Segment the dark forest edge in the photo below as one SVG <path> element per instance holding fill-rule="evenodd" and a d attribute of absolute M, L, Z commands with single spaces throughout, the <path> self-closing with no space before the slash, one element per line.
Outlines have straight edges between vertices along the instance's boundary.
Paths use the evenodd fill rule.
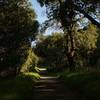
<path fill-rule="evenodd" d="M 0 79 L 0 99 L 3 100 L 23 100 L 27 98 L 30 98 L 33 94 L 32 95 L 33 91 L 33 87 L 35 83 L 36 80 L 40 78 L 39 74 L 37 73 L 30 72 L 32 73 L 28 73 L 20 74 L 15 77 L 1 78 Z"/>
<path fill-rule="evenodd" d="M 77 30 L 78 27 L 75 26 L 74 30 L 72 30 L 71 29 L 67 31 L 64 31 L 64 35 L 54 34 L 54 36 L 42 37 L 41 35 L 39 39 L 41 43 L 38 42 L 35 49 L 30 48 L 30 45 L 29 36 L 31 40 L 34 40 L 36 35 L 37 35 L 38 31 L 39 24 L 38 23 L 35 19 L 36 15 L 33 9 L 31 9 L 30 3 L 26 1 L 26 0 L 22 2 L 19 0 L 16 2 L 8 0 L 10 2 L 0 2 L 0 7 L 3 9 L 0 9 L 1 13 L 0 14 L 1 16 L 0 21 L 1 19 L 0 34 L 1 38 L 0 39 L 1 46 L 0 47 L 0 76 L 6 77 L 8 73 L 9 74 L 16 75 L 20 73 L 26 71 L 33 70 L 35 69 L 30 66 L 39 66 L 43 64 L 43 66 L 52 66 L 54 67 L 59 66 L 68 67 L 70 68 L 74 66 L 74 70 L 76 66 L 77 67 L 88 66 L 99 67 L 99 56 L 100 58 L 99 51 L 100 51 L 99 44 L 100 44 L 99 37 L 100 37 L 99 33 L 100 33 L 99 28 L 89 23 L 84 29 Z M 72 6 L 67 8 L 66 8 L 64 4 L 68 2 L 61 2 L 60 6 L 61 11 L 57 11 L 60 14 L 67 14 L 64 12 L 66 9 L 70 13 L 75 10 L 73 10 Z M 52 11 L 52 17 L 57 18 L 58 17 L 61 19 L 61 23 L 63 28 L 66 29 L 70 26 L 71 23 L 66 22 L 68 20 L 63 19 L 62 19 L 61 15 L 54 17 L 53 13 L 55 12 Z M 39 2 L 44 4 L 42 5 L 47 5 L 49 8 L 49 4 L 53 2 L 56 4 L 57 2 L 56 0 L 52 1 L 45 2 L 41 0 L 41 2 Z M 95 6 L 100 1 L 91 4 Z M 87 5 L 91 2 L 84 1 L 84 4 L 87 3 Z M 93 13 L 94 13 L 95 10 L 91 11 L 92 7 L 89 11 Z M 68 1 L 71 5 L 74 2 Z M 64 16 L 69 18 L 70 15 L 66 15 L 68 16 Z M 67 24 L 65 23 L 68 23 L 68 27 L 66 26 Z M 46 62 L 45 59 L 49 59 Z M 69 32 L 73 32 L 72 31 L 74 32 L 74 34 Z M 47 51 L 49 55 L 46 54 Z M 65 20 L 65 22 L 63 22 L 63 20 Z M 90 0 L 93 2 L 95 1 Z M 50 7 L 53 6 L 52 4 Z M 44 44 L 41 46 L 39 45 Z M 61 12 L 63 10 L 63 13 Z M 77 2 L 76 3 L 78 6 Z M 25 7 L 22 6 L 24 5 Z M 7 12 L 4 11 L 6 10 Z M 56 57 L 59 56 L 58 58 Z"/>
<path fill-rule="evenodd" d="M 99 86 L 100 82 L 100 72 L 96 71 L 92 71 L 94 70 L 88 72 L 84 71 L 86 72 L 81 71 L 79 72 L 80 71 L 76 72 L 71 72 L 73 73 L 69 72 L 66 71 L 61 74 L 61 79 L 63 79 L 66 86 L 67 87 L 68 87 L 72 90 L 78 92 L 82 95 L 88 99 L 86 100 L 100 100 L 100 93 L 99 95 L 100 91 L 100 84 Z"/>
<path fill-rule="evenodd" d="M 64 38 L 65 42 L 64 41 L 65 49 L 65 54 L 67 58 L 70 68 L 71 71 L 75 69 L 74 57 L 76 54 L 76 50 L 77 48 L 75 42 L 76 41 L 75 38 L 75 28 L 77 28 L 81 27 L 76 24 L 79 23 L 81 24 L 82 19 L 87 18 L 88 20 L 88 24 L 92 23 L 93 24 L 97 26 L 99 29 L 100 24 L 98 20 L 97 22 L 94 17 L 93 19 L 93 15 L 99 16 L 97 14 L 97 13 L 99 9 L 99 6 L 100 2 L 98 0 L 96 1 L 92 0 L 86 1 L 88 0 L 45 0 L 47 1 L 41 0 L 37 0 L 40 4 L 42 6 L 46 6 L 46 10 L 47 16 L 49 20 L 43 25 L 43 30 L 44 30 L 49 27 L 55 27 L 54 23 L 55 24 L 59 27 L 57 28 L 59 28 L 63 30 L 64 34 Z M 60 24 L 60 25 L 58 24 L 59 22 Z M 86 23 L 85 24 L 87 27 Z M 80 38 L 79 36 L 78 38 Z M 79 16 L 81 17 L 78 17 Z M 67 64 L 66 65 L 67 67 Z"/>
<path fill-rule="evenodd" d="M 94 3 L 94 0 L 81 0 L 86 7 L 82 10 L 77 9 L 79 11 L 92 22 L 88 22 L 88 26 L 87 24 L 83 29 L 79 29 L 79 25 L 78 27 L 76 23 L 73 25 L 73 16 L 75 17 L 76 13 L 76 7 L 75 10 L 71 1 L 73 0 L 63 0 L 67 1 L 68 6 L 65 7 L 64 4 L 65 2 L 61 2 L 59 5 L 57 0 L 47 0 L 47 2 L 43 2 L 46 0 L 38 0 L 42 5 L 46 5 L 46 7 L 50 8 L 50 12 L 48 10 L 48 18 L 52 17 L 53 21 L 56 20 L 56 21 L 61 23 L 61 27 L 60 27 L 63 31 L 65 33 L 56 32 L 49 36 L 44 36 L 43 33 L 39 34 L 38 33 L 39 24 L 37 20 L 36 19 L 36 15 L 34 11 L 31 7 L 29 2 L 26 1 L 28 0 L 6 0 L 9 2 L 0 2 L 0 38 L 0 99 L 3 100 L 22 100 L 23 98 L 27 98 L 27 96 L 30 96 L 32 92 L 32 88 L 35 82 L 35 80 L 39 79 L 41 77 L 35 72 L 39 72 L 39 68 L 37 67 L 42 67 L 47 68 L 48 72 L 53 75 L 61 75 L 61 76 L 65 81 L 66 87 L 67 85 L 73 89 L 83 93 L 83 95 L 84 95 L 91 100 L 100 100 L 100 95 L 99 97 L 100 89 L 100 85 L 99 87 L 100 81 L 100 45 L 100 31 L 99 27 L 100 23 L 96 22 L 96 20 L 91 17 L 88 12 L 93 13 L 94 13 L 97 8 L 97 6 L 96 5 L 100 3 L 99 0 L 97 0 L 97 3 Z M 31 48 L 31 42 L 36 39 L 36 45 Z M 49 23 L 43 24 L 47 27 L 51 25 L 51 22 L 47 22 Z M 75 2 L 73 3 L 75 3 L 79 6 L 82 4 Z M 65 72 L 65 70 L 66 70 L 70 69 L 69 73 Z M 74 21 L 79 20 L 80 22 L 83 21 L 79 18 Z M 92 73 L 91 70 L 95 70 Z M 69 13 L 66 13 L 66 9 L 67 11 Z M 88 5 L 90 5 L 89 9 Z M 75 27 L 71 27 L 74 26 L 75 24 Z M 60 0 L 58 1 L 64 1 Z M 94 7 L 93 9 L 91 8 Z"/>

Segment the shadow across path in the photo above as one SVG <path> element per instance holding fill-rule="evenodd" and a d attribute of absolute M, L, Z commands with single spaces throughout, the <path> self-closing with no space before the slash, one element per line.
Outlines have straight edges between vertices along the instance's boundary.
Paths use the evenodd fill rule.
<path fill-rule="evenodd" d="M 63 83 L 64 82 L 60 80 L 59 77 L 55 76 L 57 77 L 53 76 L 47 76 L 47 72 L 46 75 L 44 73 L 42 77 L 41 75 L 41 77 L 36 83 L 33 90 L 33 96 L 32 100 L 87 100 L 78 93 L 74 91 L 74 92 L 67 88 Z"/>

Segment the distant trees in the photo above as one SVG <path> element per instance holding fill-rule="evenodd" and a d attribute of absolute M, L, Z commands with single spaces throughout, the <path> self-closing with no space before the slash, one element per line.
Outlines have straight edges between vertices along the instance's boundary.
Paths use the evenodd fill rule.
<path fill-rule="evenodd" d="M 97 17 L 99 12 L 100 8 L 99 9 L 100 4 L 99 0 L 96 1 L 96 2 L 93 0 L 87 0 L 89 1 L 85 0 L 37 0 L 41 5 L 41 6 L 45 5 L 47 9 L 47 15 L 49 19 L 49 21 L 46 21 L 44 25 L 45 29 L 46 28 L 49 26 L 54 25 L 54 23 L 58 24 L 58 27 L 60 22 L 61 24 L 60 28 L 62 28 L 65 34 L 65 38 L 66 44 L 65 48 L 66 50 L 66 56 L 67 56 L 70 68 L 70 70 L 74 70 L 75 67 L 74 62 L 75 50 L 74 37 L 75 33 L 74 31 L 75 25 L 78 21 L 80 24 L 80 20 L 81 20 L 85 17 L 98 27 L 100 27 L 100 23 L 94 19 L 96 18 L 92 17 L 95 16 Z"/>
<path fill-rule="evenodd" d="M 93 62 L 95 62 L 95 58 L 93 56 L 93 52 L 98 48 L 97 45 L 98 38 L 99 34 L 98 34 L 96 26 L 95 26 L 91 24 L 92 25 L 88 25 L 87 28 L 81 29 L 76 32 L 75 36 L 75 40 L 76 52 L 75 59 L 76 67 L 78 67 L 81 66 L 79 67 L 93 66 Z M 96 63 L 95 66 L 96 68 Z"/>
<path fill-rule="evenodd" d="M 98 34 L 96 41 L 97 39 L 96 43 L 96 47 L 91 54 L 90 58 L 90 62 L 91 66 L 98 67 L 96 68 L 100 69 L 100 29 L 97 29 L 97 36 Z"/>
<path fill-rule="evenodd" d="M 50 68 L 62 68 L 63 70 L 63 66 L 64 68 L 67 62 L 67 59 L 65 55 L 64 42 L 64 37 L 63 33 L 54 33 L 50 36 L 43 36 L 46 37 L 39 42 L 37 44 L 34 50 L 35 53 L 40 57 L 41 57 L 42 61 L 43 62 L 39 65 L 44 66 L 48 66 Z"/>
<path fill-rule="evenodd" d="M 89 67 L 93 67 L 97 68 L 100 58 L 99 52 L 99 50 L 100 52 L 99 47 L 100 42 L 98 38 L 99 38 L 98 28 L 95 28 L 97 27 L 91 24 L 89 25 L 83 29 L 79 29 L 77 30 L 76 28 L 74 35 L 75 42 L 74 40 L 75 46 L 75 50 L 74 61 L 73 59 L 74 63 L 75 69 L 85 68 Z M 38 39 L 38 41 L 35 48 L 34 47 L 34 51 L 41 59 L 38 64 L 40 66 L 45 66 L 43 67 L 47 66 L 49 68 L 54 69 L 52 68 L 56 69 L 60 69 L 60 70 L 64 68 L 68 68 L 69 70 L 70 66 L 68 66 L 68 59 L 66 55 L 65 56 L 66 51 L 66 47 L 65 34 L 63 33 L 53 33 L 53 34 L 49 36 L 45 36 L 41 35 Z M 70 48 L 70 45 L 69 46 Z"/>
<path fill-rule="evenodd" d="M 13 67 L 17 68 L 19 65 L 19 63 L 22 63 L 23 59 L 23 57 L 25 57 L 27 49 L 28 49 L 30 44 L 28 39 L 29 39 L 30 36 L 34 38 L 38 29 L 39 24 L 38 23 L 35 19 L 36 15 L 34 11 L 31 7 L 29 1 L 25 0 L 1 0 L 0 3 L 0 69 L 4 69 L 6 68 Z"/>

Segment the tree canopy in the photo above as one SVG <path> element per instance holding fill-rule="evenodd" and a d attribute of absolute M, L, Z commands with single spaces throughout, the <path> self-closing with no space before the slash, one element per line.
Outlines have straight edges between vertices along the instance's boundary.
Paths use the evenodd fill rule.
<path fill-rule="evenodd" d="M 35 20 L 36 16 L 35 12 L 34 11 L 31 7 L 30 2 L 26 0 L 1 0 L 0 3 L 0 63 L 1 67 L 0 68 L 3 69 L 6 67 L 14 67 L 18 66 L 18 62 L 19 63 L 21 58 L 23 54 L 25 49 L 30 45 L 29 40 L 28 40 L 30 36 L 34 38 L 37 32 L 39 24 L 38 21 Z"/>
<path fill-rule="evenodd" d="M 66 47 L 66 55 L 68 59 L 69 65 L 71 69 L 72 71 L 73 69 L 74 63 L 75 47 L 75 38 L 74 40 L 75 33 L 74 31 L 77 23 L 80 23 L 81 25 L 80 20 L 81 22 L 84 18 L 84 17 L 88 19 L 88 20 L 92 22 L 90 23 L 97 25 L 95 26 L 100 27 L 100 22 L 98 21 L 100 16 L 98 15 L 100 10 L 100 2 L 97 0 L 96 2 L 93 0 L 88 0 L 90 1 L 84 0 L 37 0 L 40 4 L 41 6 L 45 5 L 46 7 L 47 17 L 48 15 L 49 21 L 46 21 L 43 27 L 44 27 L 44 29 L 48 28 L 49 26 L 54 25 L 55 22 L 59 27 L 60 28 L 62 28 L 65 34 L 65 38 L 66 44 L 65 49 Z M 87 25 L 86 22 L 85 25 Z M 93 17 L 95 16 L 96 18 Z M 85 21 L 87 22 L 86 19 Z M 83 24 L 82 26 L 84 26 Z"/>
<path fill-rule="evenodd" d="M 81 13 L 85 16 L 84 17 L 88 18 L 91 22 L 99 27 L 100 27 L 100 22 L 96 21 L 96 20 L 92 15 L 93 13 L 96 17 L 97 14 L 97 17 L 99 12 L 100 14 L 99 10 L 100 12 L 100 2 L 99 0 L 93 1 L 95 0 L 87 0 L 89 1 L 85 0 L 36 0 L 42 5 L 40 6 L 46 5 L 47 9 L 47 13 L 49 18 L 53 18 L 61 20 L 61 18 L 58 18 L 61 16 L 58 14 L 62 13 L 60 12 L 61 10 L 64 15 L 65 13 L 66 18 L 69 18 L 68 20 L 70 19 L 71 15 L 71 8 L 73 11 L 72 13 L 74 14 L 75 12 L 76 15 Z M 70 14 L 67 13 L 69 13 L 70 11 Z M 100 20 L 100 17 L 99 18 Z"/>
<path fill-rule="evenodd" d="M 54 33 L 50 36 L 46 36 L 45 38 L 40 41 L 38 41 L 34 50 L 34 51 L 38 56 L 42 58 L 42 62 L 41 66 L 48 66 L 53 68 L 54 67 L 63 68 L 65 64 L 66 61 L 67 63 L 67 59 L 64 53 L 64 37 L 62 33 Z M 41 40 L 41 37 L 40 38 Z"/>
<path fill-rule="evenodd" d="M 65 34 L 63 33 L 52 33 L 52 35 L 46 36 L 40 35 L 37 40 L 36 46 L 33 49 L 33 50 L 37 56 L 38 55 L 41 58 L 38 64 L 38 66 L 44 66 L 44 67 L 46 66 L 51 69 L 60 69 L 60 71 L 64 69 L 62 68 L 70 68 L 70 66 L 68 66 L 68 59 L 66 55 L 66 45 Z M 97 64 L 100 58 L 99 52 L 100 50 L 99 46 L 100 42 L 98 38 L 100 37 L 99 32 L 97 28 L 95 28 L 97 27 L 91 24 L 87 28 L 81 29 L 76 30 L 74 34 L 75 34 L 74 36 L 75 42 L 74 40 L 75 46 L 75 50 L 74 61 L 75 69 L 80 68 L 86 67 L 93 66 L 95 65 L 95 69 L 96 68 L 98 64 Z M 71 47 L 70 44 L 69 47 Z"/>

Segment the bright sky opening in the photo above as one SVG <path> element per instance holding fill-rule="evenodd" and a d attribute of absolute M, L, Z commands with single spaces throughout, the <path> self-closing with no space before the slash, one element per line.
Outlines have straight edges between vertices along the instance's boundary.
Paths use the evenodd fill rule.
<path fill-rule="evenodd" d="M 37 19 L 41 25 L 45 20 L 47 20 L 46 14 L 46 10 L 45 6 L 43 7 L 41 7 L 37 1 L 38 0 L 30 0 L 33 8 L 35 11 L 37 15 Z"/>

